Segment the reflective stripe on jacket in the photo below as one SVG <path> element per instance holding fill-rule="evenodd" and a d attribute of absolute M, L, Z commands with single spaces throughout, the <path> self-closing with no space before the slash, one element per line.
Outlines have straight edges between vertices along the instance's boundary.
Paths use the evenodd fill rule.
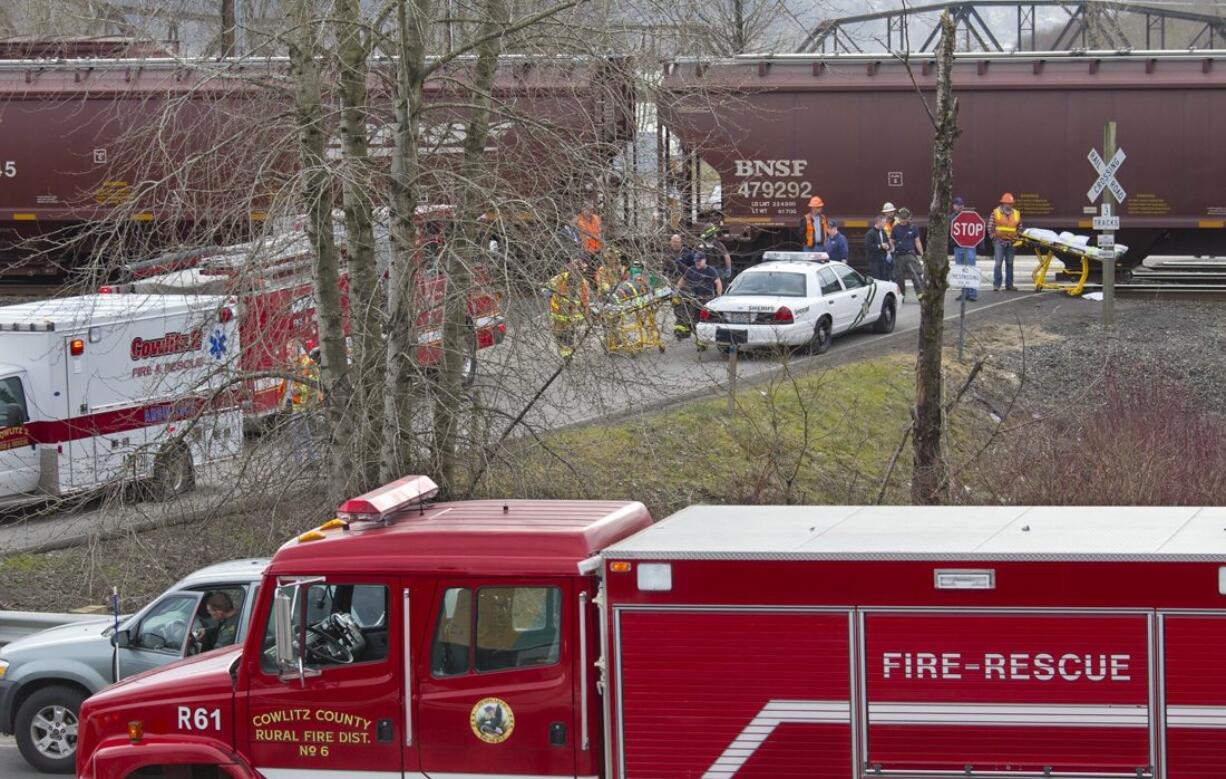
<path fill-rule="evenodd" d="M 993 237 L 1002 240 L 1012 240 L 1016 239 L 1021 216 L 1019 210 L 1013 209 L 1007 214 L 999 207 L 992 212 Z"/>
<path fill-rule="evenodd" d="M 818 241 L 819 236 L 815 235 L 815 225 L 811 214 L 806 214 L 803 218 L 803 222 L 805 233 L 804 246 L 808 248 L 814 248 L 819 247 L 823 244 L 828 233 L 828 224 L 826 215 L 821 213 L 820 217 L 821 235 Z"/>
<path fill-rule="evenodd" d="M 579 276 L 576 284 L 573 272 L 568 270 L 557 275 L 549 281 L 548 288 L 551 292 L 550 301 L 550 313 L 552 318 L 559 321 L 576 322 L 585 319 L 590 300 L 590 288 L 586 279 Z"/>

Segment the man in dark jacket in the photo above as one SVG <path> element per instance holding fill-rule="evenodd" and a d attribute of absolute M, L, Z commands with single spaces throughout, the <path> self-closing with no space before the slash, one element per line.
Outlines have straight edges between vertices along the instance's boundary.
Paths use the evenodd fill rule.
<path fill-rule="evenodd" d="M 872 278 L 882 280 L 889 280 L 892 276 L 887 267 L 887 260 L 890 239 L 884 227 L 885 217 L 879 213 L 874 219 L 872 224 L 866 233 L 865 242 L 866 253 L 868 258 L 869 274 Z"/>
<path fill-rule="evenodd" d="M 905 281 L 909 277 L 918 298 L 922 299 L 923 291 L 923 273 L 920 258 L 924 251 L 919 229 L 911 221 L 911 211 L 905 207 L 898 210 L 898 220 L 893 229 L 891 238 L 894 246 L 895 280 L 899 285 L 900 303 L 905 297 Z"/>
<path fill-rule="evenodd" d="M 832 218 L 828 223 L 828 234 L 825 243 L 825 251 L 830 261 L 848 262 L 849 250 L 847 239 L 840 231 L 840 222 Z"/>

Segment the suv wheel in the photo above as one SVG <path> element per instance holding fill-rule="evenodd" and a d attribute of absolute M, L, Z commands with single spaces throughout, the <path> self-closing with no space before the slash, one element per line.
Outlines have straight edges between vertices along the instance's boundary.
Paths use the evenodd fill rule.
<path fill-rule="evenodd" d="M 38 690 L 23 702 L 17 713 L 15 724 L 16 739 L 20 752 L 29 764 L 41 772 L 69 774 L 74 772 L 78 729 L 78 716 L 81 704 L 87 696 L 84 692 L 70 687 L 54 686 Z"/>

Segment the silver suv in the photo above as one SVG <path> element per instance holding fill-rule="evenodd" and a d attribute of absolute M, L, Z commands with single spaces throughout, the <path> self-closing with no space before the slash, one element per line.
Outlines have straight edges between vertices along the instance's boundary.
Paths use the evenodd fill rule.
<path fill-rule="evenodd" d="M 14 734 L 22 755 L 32 767 L 47 773 L 73 773 L 80 702 L 118 679 L 126 677 L 170 663 L 188 655 L 243 641 L 255 601 L 255 594 L 268 559 L 244 559 L 213 565 L 190 574 L 134 615 L 122 618 L 116 635 L 113 617 L 64 625 L 27 636 L 0 649 L 0 733 Z"/>

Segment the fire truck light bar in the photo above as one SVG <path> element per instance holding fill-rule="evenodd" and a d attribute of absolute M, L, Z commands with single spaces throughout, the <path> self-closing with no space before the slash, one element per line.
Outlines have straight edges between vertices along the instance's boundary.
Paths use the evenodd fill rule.
<path fill-rule="evenodd" d="M 338 507 L 337 514 L 338 518 L 348 521 L 386 521 L 391 514 L 400 510 L 424 503 L 437 494 L 440 488 L 428 477 L 416 475 L 405 477 L 345 502 Z"/>

